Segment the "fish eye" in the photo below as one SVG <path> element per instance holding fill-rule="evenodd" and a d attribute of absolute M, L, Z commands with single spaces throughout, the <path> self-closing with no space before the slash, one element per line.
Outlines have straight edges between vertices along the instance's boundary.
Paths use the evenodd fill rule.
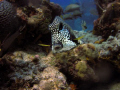
<path fill-rule="evenodd" d="M 59 25 L 59 30 L 62 30 L 63 28 L 63 24 L 61 22 Z"/>

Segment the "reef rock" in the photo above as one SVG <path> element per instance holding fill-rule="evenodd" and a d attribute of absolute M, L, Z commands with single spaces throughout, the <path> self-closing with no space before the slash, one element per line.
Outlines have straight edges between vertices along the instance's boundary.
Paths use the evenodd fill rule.
<path fill-rule="evenodd" d="M 69 88 L 67 84 L 65 76 L 61 73 L 54 67 L 49 67 L 45 69 L 44 69 L 43 73 L 41 75 L 42 80 L 40 81 L 39 85 L 39 89 L 42 90 L 49 90 L 47 89 L 52 90 L 62 89 L 65 90 L 65 89 L 69 90 Z M 33 87 L 34 89 L 34 86 Z"/>
<path fill-rule="evenodd" d="M 46 63 L 45 59 L 41 59 L 47 56 L 43 53 L 42 52 L 39 54 L 32 51 L 27 52 L 21 51 L 16 51 L 11 54 L 7 54 L 1 59 L 0 64 L 1 65 L 0 68 L 1 72 L 0 77 L 3 77 L 0 80 L 1 80 L 0 87 L 2 89 L 6 89 L 6 86 L 10 85 L 7 89 L 14 89 L 12 88 L 21 89 L 28 89 L 32 90 L 35 89 L 46 90 L 51 89 L 49 90 L 64 89 L 69 89 L 69 85 L 68 87 L 65 76 L 60 72 L 59 73 L 58 69 Z M 2 68 L 4 68 L 4 71 L 2 71 Z M 8 81 L 12 83 L 7 83 Z M 30 86 L 32 85 L 33 87 Z"/>
<path fill-rule="evenodd" d="M 119 4 L 120 6 L 120 2 L 114 1 L 116 2 L 109 3 L 106 8 L 106 10 L 100 17 L 99 19 L 98 17 L 98 19 L 94 21 L 94 25 L 93 34 L 97 35 L 101 35 L 102 37 L 106 39 L 111 35 L 115 36 L 117 32 L 120 28 L 119 29 L 119 24 L 120 20 L 119 22 L 120 14 L 119 16 L 120 11 L 119 8 L 120 10 Z"/>
<path fill-rule="evenodd" d="M 17 15 L 20 19 L 23 25 L 25 22 L 26 26 L 26 27 L 24 31 L 22 32 L 25 33 L 21 35 L 16 42 L 19 41 L 21 41 L 20 45 L 21 44 L 24 42 L 21 40 L 25 39 L 28 43 L 31 42 L 37 43 L 40 42 L 44 42 L 46 43 L 47 41 L 47 44 L 50 44 L 50 40 L 51 41 L 49 37 L 50 37 L 50 31 L 49 31 L 47 26 L 52 22 L 55 17 L 61 15 L 62 11 L 62 7 L 61 9 L 60 5 L 50 2 L 48 1 L 50 0 L 43 0 L 41 4 L 41 7 L 37 7 L 37 8 L 33 6 L 29 6 L 19 7 L 17 9 Z"/>
<path fill-rule="evenodd" d="M 115 68 L 117 64 L 118 71 L 119 69 L 119 60 L 117 58 L 119 58 L 119 52 L 118 54 L 120 47 L 119 34 L 117 34 L 116 37 L 110 36 L 109 37 L 105 42 L 104 40 L 101 44 L 91 43 L 84 43 L 80 45 L 79 45 L 75 48 L 69 51 L 55 54 L 53 54 L 55 58 L 53 60 L 55 59 L 56 63 L 55 65 L 56 65 L 64 72 L 68 73 L 73 76 L 73 77 L 78 79 L 79 78 L 86 81 L 89 80 L 96 82 L 109 80 L 113 75 L 112 73 L 114 68 Z M 103 70 L 103 68 L 102 67 L 106 68 L 109 74 L 100 74 L 101 70 Z M 84 40 L 89 41 L 89 37 L 87 37 L 87 39 L 82 38 L 84 39 L 82 40 L 85 42 Z M 99 41 L 99 37 L 96 36 L 97 39 L 93 38 L 93 42 L 94 41 L 98 39 Z M 115 66 L 115 67 L 110 65 L 111 61 Z M 116 61 L 114 61 L 115 59 L 116 58 Z M 96 72 L 99 71 L 100 69 L 100 72 Z M 106 79 L 102 78 L 105 77 Z M 111 69 L 112 67 L 113 69 Z M 106 63 L 107 62 L 109 63 Z"/>
<path fill-rule="evenodd" d="M 65 89 L 70 90 L 71 86 L 69 87 L 69 83 L 73 82 L 77 82 L 77 88 L 81 88 L 85 86 L 82 84 L 88 85 L 86 88 L 89 88 L 90 83 L 97 84 L 105 82 L 110 82 L 108 81 L 112 78 L 116 78 L 117 77 L 113 77 L 120 72 L 120 66 L 119 68 L 120 58 L 120 52 L 119 54 L 120 46 L 120 34 L 119 30 L 114 38 L 114 36 L 110 36 L 107 40 L 100 43 L 95 43 L 96 39 L 97 40 L 103 39 L 94 35 L 92 39 L 88 38 L 92 35 L 92 33 L 88 32 L 83 32 L 74 31 L 74 33 L 78 33 L 76 36 L 78 37 L 85 34 L 87 35 L 82 39 L 83 43 L 70 50 L 64 52 L 58 53 L 54 53 L 50 52 L 47 56 L 43 51 L 40 47 L 39 53 L 35 48 L 36 47 L 38 51 L 38 47 L 36 46 L 26 47 L 26 49 L 7 53 L 4 57 L 0 59 L 0 72 L 1 70 L 0 77 L 1 82 L 0 84 L 1 88 L 6 89 L 6 88 L 10 89 L 16 88 L 19 89 L 26 89 L 24 88 L 31 89 L 38 89 L 45 90 L 49 88 L 54 89 Z M 91 40 L 91 43 L 88 43 L 89 39 Z M 88 37 L 86 37 L 86 36 L 90 36 Z"/>
<path fill-rule="evenodd" d="M 106 10 L 108 4 L 113 2 L 116 1 L 120 1 L 118 0 L 94 0 L 97 7 L 97 10 L 100 17 Z"/>

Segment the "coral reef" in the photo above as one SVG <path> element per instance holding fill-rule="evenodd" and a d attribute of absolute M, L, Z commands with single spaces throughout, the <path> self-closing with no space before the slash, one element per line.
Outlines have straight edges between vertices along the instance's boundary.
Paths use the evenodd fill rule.
<path fill-rule="evenodd" d="M 47 89 L 54 90 L 60 89 L 64 90 L 69 89 L 69 85 L 68 87 L 65 76 L 61 73 L 54 67 L 49 67 L 45 69 L 44 69 L 43 73 L 41 75 L 42 80 L 41 80 L 39 85 L 40 89 L 41 90 L 49 90 Z"/>
<path fill-rule="evenodd" d="M 73 30 L 73 33 L 75 36 L 77 38 L 81 36 L 85 35 L 84 38 L 83 37 L 80 41 L 79 39 L 80 44 L 87 43 L 95 43 L 96 41 L 100 41 L 102 38 L 102 36 L 97 36 L 92 34 L 90 30 L 90 33 L 89 31 L 87 32 L 83 31 L 79 31 L 79 32 L 75 30 Z"/>
<path fill-rule="evenodd" d="M 89 83 L 96 83 L 107 82 L 112 78 L 113 78 L 115 73 L 113 72 L 119 72 L 120 68 L 119 61 L 120 37 L 119 30 L 115 37 L 111 36 L 105 41 L 101 42 L 101 44 L 94 42 L 100 40 L 103 38 L 93 35 L 92 36 L 92 32 L 78 31 L 73 30 L 73 34 L 77 33 L 76 37 L 86 34 L 86 36 L 81 40 L 82 44 L 72 49 L 65 52 L 58 53 L 54 53 L 54 55 L 51 51 L 48 55 L 46 53 L 42 51 L 42 48 L 37 46 L 31 45 L 29 47 L 23 46 L 27 49 L 21 50 L 15 50 L 14 52 L 10 52 L 5 55 L 0 61 L 1 66 L 0 69 L 2 73 L 0 74 L 1 80 L 1 89 L 11 89 L 15 88 L 20 89 L 31 89 L 29 90 L 36 89 L 46 90 L 49 88 L 52 90 L 58 89 L 69 90 L 72 88 L 83 88 L 84 86 L 84 81 L 87 86 L 86 89 L 89 88 Z M 70 83 L 72 82 L 76 83 L 73 87 Z M 89 40 L 90 41 L 92 42 L 90 44 Z M 38 51 L 35 50 L 37 49 Z M 4 68 L 5 70 L 2 69 Z"/>
<path fill-rule="evenodd" d="M 49 31 L 47 26 L 50 24 L 55 17 L 56 16 L 57 16 L 61 15 L 62 11 L 62 8 L 57 4 L 53 4 L 55 3 L 50 2 L 47 0 L 43 0 L 41 3 L 41 7 L 35 8 L 37 7 L 32 6 L 28 6 L 20 7 L 17 8 L 17 13 L 18 17 L 23 21 L 21 22 L 25 22 L 27 26 L 26 25 L 26 30 L 23 32 L 24 34 L 23 33 L 21 37 L 23 38 L 19 38 L 18 37 L 19 41 L 23 41 L 19 39 L 26 39 L 27 42 L 32 42 L 37 43 L 41 41 L 46 43 L 49 44 L 50 44 L 50 40 L 51 42 L 50 38 L 48 41 L 48 39 L 50 36 L 50 31 Z"/>
<path fill-rule="evenodd" d="M 119 4 L 120 6 L 120 2 L 116 2 L 118 1 L 110 3 L 109 3 L 106 8 L 106 12 L 103 13 L 98 19 L 94 21 L 94 25 L 93 34 L 97 35 L 101 35 L 102 37 L 106 39 L 111 35 L 115 36 L 115 35 L 119 29 L 119 20 L 120 16 L 119 18 L 120 14 L 119 16 L 120 11 L 119 8 L 120 10 Z"/>
<path fill-rule="evenodd" d="M 54 90 L 59 89 L 68 90 L 70 87 L 67 85 L 66 78 L 62 73 L 58 71 L 58 69 L 46 62 L 46 56 L 44 52 L 42 51 L 38 53 L 38 52 L 31 51 L 30 46 L 27 51 L 16 51 L 10 54 L 6 54 L 0 61 L 0 65 L 1 65 L 0 69 L 2 73 L 0 75 L 1 78 L 0 89 L 27 89 L 34 90 L 32 89 L 49 90 L 47 89 Z M 4 71 L 1 70 L 4 68 Z"/>
<path fill-rule="evenodd" d="M 115 70 L 119 70 L 119 60 L 117 59 L 119 56 L 119 47 L 120 49 L 119 43 L 120 45 L 119 36 L 119 31 L 118 33 L 115 37 L 111 36 L 105 41 L 100 44 L 92 43 L 88 43 L 82 44 L 73 49 L 69 51 L 56 54 L 54 54 L 55 59 L 56 63 L 55 65 L 57 65 L 61 70 L 61 71 L 66 73 L 70 75 L 71 76 L 72 74 L 72 78 L 79 80 L 79 79 L 85 81 L 99 82 L 103 82 L 109 80 L 113 75 L 113 70 L 110 68 L 118 68 Z M 84 42 L 89 41 L 90 38 L 89 37 L 86 37 L 87 39 L 82 38 Z M 93 42 L 100 39 L 100 38 L 96 36 L 95 40 L 93 37 Z M 111 66 L 111 63 L 115 65 L 116 66 Z M 104 73 L 104 74 L 100 74 L 103 73 L 100 71 L 104 71 Z M 107 70 L 107 73 L 105 73 L 106 72 Z M 89 33 L 88 34 L 89 36 Z"/>
<path fill-rule="evenodd" d="M 1 11 L 0 15 L 3 16 L 0 19 L 0 25 L 1 29 L 0 31 L 2 34 L 1 33 L 0 38 L 1 42 L 8 40 L 8 37 L 13 35 L 14 32 L 18 31 L 19 26 L 24 26 L 24 30 L 22 30 L 21 31 L 17 33 L 21 33 L 17 36 L 19 37 L 14 41 L 14 46 L 30 45 L 28 44 L 32 43 L 36 43 L 37 44 L 41 42 L 43 43 L 50 44 L 51 42 L 50 35 L 50 31 L 49 31 L 47 26 L 50 24 L 55 17 L 56 16 L 61 15 L 62 11 L 62 8 L 57 4 L 52 3 L 48 0 L 42 0 L 41 4 L 41 7 L 36 8 L 36 6 L 31 6 L 27 4 L 23 5 L 20 5 L 22 7 L 18 7 L 20 6 L 16 4 L 17 2 L 18 4 L 19 0 L 9 0 L 7 1 L 5 0 L 2 1 L 0 1 Z M 9 2 L 13 2 L 11 3 Z"/>
<path fill-rule="evenodd" d="M 34 7 L 29 5 L 20 7 L 16 6 L 17 10 L 17 13 L 10 2 L 4 0 L 0 0 L 1 9 L 0 15 L 4 17 L 4 21 L 0 16 L 0 25 L 4 26 L 6 27 L 1 27 L 0 32 L 4 31 L 7 33 L 11 32 L 11 34 L 16 30 L 16 26 L 11 27 L 7 24 L 6 20 L 9 20 L 10 25 L 13 26 L 14 23 L 18 25 L 13 21 L 18 19 L 13 17 L 17 15 L 20 25 L 25 25 L 25 29 L 21 32 L 22 34 L 18 37 L 9 50 L 4 56 L 0 58 L 0 90 L 59 90 L 73 90 L 77 89 L 82 90 L 88 90 L 90 87 L 90 90 L 103 90 L 107 87 L 107 90 L 116 90 L 119 88 L 120 68 L 120 30 L 119 14 L 120 10 L 119 9 L 120 3 L 116 1 L 112 2 L 109 0 L 105 0 L 106 4 L 105 11 L 98 19 L 94 21 L 94 31 L 84 31 L 84 30 L 80 31 L 72 30 L 69 25 L 62 20 L 59 16 L 60 16 L 62 12 L 62 8 L 57 4 L 53 3 L 48 0 L 42 0 L 41 7 L 36 8 L 37 6 Z M 78 43 L 74 43 L 73 40 L 80 37 L 84 36 L 82 39 L 78 40 Z M 38 46 L 42 43 L 47 43 L 48 47 Z M 54 53 L 54 49 L 58 49 L 58 53 Z M 52 50 L 50 50 L 50 45 L 52 41 Z M 83 22 L 82 25 L 85 29 L 85 22 Z M 69 46 L 73 44 L 73 47 Z M 49 40 L 52 38 L 53 41 Z M 17 0 L 12 0 L 13 2 Z M 48 29 L 47 25 L 49 27 L 49 31 Z M 61 52 L 59 50 L 62 48 Z M 4 38 L 0 38 L 1 40 Z M 6 39 L 9 40 L 11 39 Z"/>
<path fill-rule="evenodd" d="M 106 10 L 108 4 L 115 1 L 120 1 L 118 0 L 94 0 L 96 4 L 99 16 L 101 16 Z"/>

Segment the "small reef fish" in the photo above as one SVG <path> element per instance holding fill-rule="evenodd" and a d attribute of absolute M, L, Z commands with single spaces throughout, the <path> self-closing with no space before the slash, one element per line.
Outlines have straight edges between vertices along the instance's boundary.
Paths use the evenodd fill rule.
<path fill-rule="evenodd" d="M 66 13 L 75 11 L 76 10 L 80 10 L 80 5 L 76 4 L 71 4 L 66 7 L 64 12 Z"/>
<path fill-rule="evenodd" d="M 49 29 L 51 32 L 52 47 L 53 54 L 54 53 L 56 53 L 69 50 L 75 47 L 76 45 L 76 43 L 72 41 L 72 38 L 75 38 L 74 34 L 72 33 L 72 29 L 71 28 L 68 24 L 63 21 L 63 19 L 58 16 L 56 16 L 52 23 L 49 25 Z"/>
<path fill-rule="evenodd" d="M 72 40 L 79 40 L 85 37 L 85 35 L 81 36 L 77 38 Z"/>
<path fill-rule="evenodd" d="M 61 17 L 65 20 L 74 19 L 78 17 L 82 17 L 82 13 L 78 10 L 76 10 L 68 14 L 61 15 Z"/>
<path fill-rule="evenodd" d="M 83 31 L 84 29 L 84 32 L 87 28 L 86 23 L 87 22 L 82 20 L 81 25 Z"/>
<path fill-rule="evenodd" d="M 39 44 L 37 45 L 44 46 L 51 46 L 49 45 L 43 44 Z"/>
<path fill-rule="evenodd" d="M 82 17 L 82 12 L 81 14 L 80 10 L 76 10 L 73 12 L 73 16 L 76 17 Z"/>
<path fill-rule="evenodd" d="M 73 15 L 71 13 L 69 14 L 65 14 L 60 16 L 62 19 L 67 20 L 72 20 L 73 19 Z"/>

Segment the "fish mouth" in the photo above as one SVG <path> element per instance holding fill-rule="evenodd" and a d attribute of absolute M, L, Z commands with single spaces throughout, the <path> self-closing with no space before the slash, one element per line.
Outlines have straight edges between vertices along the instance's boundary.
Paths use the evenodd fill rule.
<path fill-rule="evenodd" d="M 55 44 L 54 46 L 54 50 L 58 51 L 59 50 L 63 48 L 63 45 L 61 44 Z"/>

